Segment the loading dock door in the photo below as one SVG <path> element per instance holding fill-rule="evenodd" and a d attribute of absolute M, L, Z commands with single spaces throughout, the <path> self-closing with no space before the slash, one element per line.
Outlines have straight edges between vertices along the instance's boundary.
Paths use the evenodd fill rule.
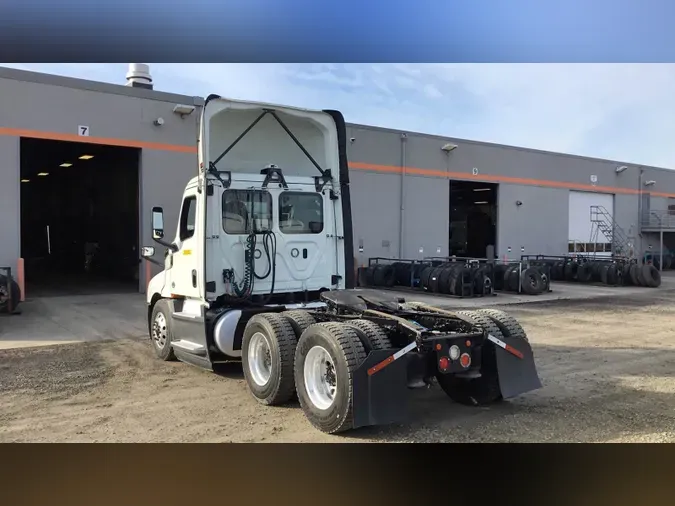
<path fill-rule="evenodd" d="M 591 220 L 591 206 L 601 206 L 607 213 L 610 218 L 614 216 L 614 195 L 600 193 L 577 191 L 569 191 L 569 253 L 594 253 L 598 256 L 611 256 L 612 239 L 599 232 Z"/>

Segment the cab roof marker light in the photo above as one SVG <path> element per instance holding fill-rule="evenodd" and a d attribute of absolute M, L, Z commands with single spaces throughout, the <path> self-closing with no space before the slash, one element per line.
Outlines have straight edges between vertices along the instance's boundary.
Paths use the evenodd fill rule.
<path fill-rule="evenodd" d="M 92 155 L 83 155 L 79 157 L 79 159 L 84 160 L 89 160 L 95 157 Z"/>

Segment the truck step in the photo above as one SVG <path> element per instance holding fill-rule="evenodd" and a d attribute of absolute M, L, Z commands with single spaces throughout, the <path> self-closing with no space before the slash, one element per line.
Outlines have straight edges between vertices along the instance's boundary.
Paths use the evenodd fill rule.
<path fill-rule="evenodd" d="M 178 348 L 189 353 L 202 356 L 206 355 L 206 348 L 202 345 L 190 341 L 184 340 L 178 340 L 171 343 L 174 348 Z"/>

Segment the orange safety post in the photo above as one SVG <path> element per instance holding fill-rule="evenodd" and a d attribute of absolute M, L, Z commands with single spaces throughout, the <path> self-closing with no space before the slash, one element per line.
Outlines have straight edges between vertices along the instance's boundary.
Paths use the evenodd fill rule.
<path fill-rule="evenodd" d="M 25 301 L 25 283 L 24 262 L 24 258 L 19 258 L 17 262 L 17 283 L 20 289 L 20 301 L 23 302 Z"/>

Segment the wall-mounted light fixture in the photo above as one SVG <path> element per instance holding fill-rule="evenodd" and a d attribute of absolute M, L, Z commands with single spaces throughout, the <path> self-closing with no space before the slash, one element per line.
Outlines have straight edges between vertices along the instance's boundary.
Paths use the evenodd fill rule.
<path fill-rule="evenodd" d="M 157 126 L 162 126 L 164 123 L 164 119 L 161 117 L 159 117 L 153 121 L 154 125 Z"/>
<path fill-rule="evenodd" d="M 178 104 L 173 108 L 173 113 L 180 115 L 182 117 L 189 115 L 195 110 L 195 106 L 190 105 Z"/>
<path fill-rule="evenodd" d="M 455 145 L 457 144 L 447 143 L 440 148 L 447 153 L 448 153 L 454 150 L 459 146 Z"/>
<path fill-rule="evenodd" d="M 655 181 L 653 180 L 649 180 L 644 182 L 644 186 L 653 186 L 655 183 Z"/>
<path fill-rule="evenodd" d="M 616 173 L 619 174 L 623 172 L 628 169 L 628 167 L 624 165 L 625 166 L 618 166 L 615 170 Z"/>
<path fill-rule="evenodd" d="M 523 203 L 521 203 L 523 202 L 518 200 L 515 202 L 516 206 L 522 206 Z"/>

